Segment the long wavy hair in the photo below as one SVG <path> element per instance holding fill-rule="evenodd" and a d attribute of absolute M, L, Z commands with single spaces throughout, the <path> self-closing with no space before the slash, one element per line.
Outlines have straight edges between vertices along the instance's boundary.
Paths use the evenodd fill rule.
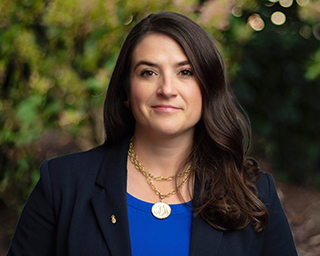
<path fill-rule="evenodd" d="M 135 120 L 132 113 L 124 104 L 128 97 L 130 72 L 133 51 L 139 42 L 148 35 L 154 33 L 162 33 L 172 38 L 181 46 L 189 60 L 199 81 L 201 89 L 203 102 L 203 114 L 195 129 L 193 146 L 186 161 L 192 162 L 192 170 L 195 174 L 197 195 L 193 201 L 193 210 L 195 214 L 199 214 L 212 226 L 221 230 L 230 230 L 241 229 L 252 223 L 254 230 L 260 233 L 266 226 L 269 219 L 267 208 L 258 198 L 258 194 L 255 184 L 259 178 L 259 167 L 254 159 L 246 157 L 249 148 L 251 135 L 250 125 L 247 116 L 243 114 L 228 84 L 225 74 L 224 62 L 215 45 L 214 39 L 197 24 L 181 14 L 169 12 L 161 12 L 157 14 L 152 14 L 142 20 L 131 30 L 124 43 L 115 66 L 109 85 L 104 107 L 104 123 L 106 136 L 105 145 L 114 144 L 133 133 L 135 125 Z"/>

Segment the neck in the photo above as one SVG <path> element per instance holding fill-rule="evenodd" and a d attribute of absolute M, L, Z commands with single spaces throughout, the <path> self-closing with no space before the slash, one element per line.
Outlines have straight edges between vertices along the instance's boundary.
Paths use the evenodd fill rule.
<path fill-rule="evenodd" d="M 190 136 L 190 133 L 185 135 L 178 136 L 172 137 L 164 137 L 149 136 L 145 134 L 141 134 L 137 129 L 134 135 L 133 146 L 134 144 L 134 149 L 139 160 L 146 170 L 156 175 L 164 176 L 175 175 L 181 166 L 185 164 L 184 162 L 189 153 L 192 146 L 193 136 Z"/>

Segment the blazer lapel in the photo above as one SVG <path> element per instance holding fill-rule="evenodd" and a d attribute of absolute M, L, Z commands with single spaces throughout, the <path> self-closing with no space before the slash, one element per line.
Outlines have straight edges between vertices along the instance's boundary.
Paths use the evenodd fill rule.
<path fill-rule="evenodd" d="M 218 249 L 222 238 L 223 232 L 216 229 L 212 227 L 199 215 L 194 216 L 192 222 L 191 242 L 190 245 L 190 256 L 213 256 L 217 255 Z"/>
<path fill-rule="evenodd" d="M 128 219 L 127 206 L 127 195 L 126 191 L 127 177 L 127 170 L 126 166 L 127 162 L 127 156 L 126 151 L 128 150 L 129 140 L 108 148 L 99 173 L 96 180 L 96 184 L 101 187 L 101 191 L 99 193 L 92 197 L 92 202 L 95 213 L 103 235 L 111 255 L 114 256 L 124 256 L 131 255 L 131 248 Z"/>
<path fill-rule="evenodd" d="M 127 180 L 127 171 L 126 167 L 127 163 L 127 152 L 130 138 L 126 138 L 123 142 L 108 148 L 95 183 L 101 187 L 101 191 L 92 197 L 93 208 L 108 248 L 112 256 L 131 256 L 131 247 L 127 207 L 127 194 L 126 190 Z M 195 215 L 192 220 L 192 226 L 190 248 L 190 256 L 217 256 L 218 249 L 222 238 L 223 232 L 212 227 L 199 215 Z M 197 185 L 195 188 L 195 198 L 198 194 Z"/>
<path fill-rule="evenodd" d="M 223 231 L 218 230 L 209 225 L 199 214 L 193 216 L 192 221 L 191 239 L 190 246 L 190 251 L 189 256 L 216 256 L 223 236 Z M 198 183 L 196 178 L 194 193 L 195 198 L 197 198 L 199 194 L 199 190 L 197 185 Z"/>

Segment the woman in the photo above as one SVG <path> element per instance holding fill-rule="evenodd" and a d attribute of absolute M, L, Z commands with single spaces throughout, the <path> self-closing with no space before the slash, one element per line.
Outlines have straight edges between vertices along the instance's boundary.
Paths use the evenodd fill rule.
<path fill-rule="evenodd" d="M 129 34 L 120 53 L 109 86 L 104 109 L 106 140 L 104 145 L 95 149 L 46 161 L 41 165 L 41 177 L 22 212 L 8 255 L 198 255 L 215 255 L 219 256 L 234 255 L 297 255 L 289 225 L 275 189 L 274 181 L 271 175 L 260 173 L 254 160 L 246 157 L 250 136 L 250 130 L 245 119 L 236 108 L 234 97 L 228 89 L 223 62 L 210 36 L 200 27 L 189 19 L 177 13 L 162 12 L 148 16 L 136 25 Z"/>

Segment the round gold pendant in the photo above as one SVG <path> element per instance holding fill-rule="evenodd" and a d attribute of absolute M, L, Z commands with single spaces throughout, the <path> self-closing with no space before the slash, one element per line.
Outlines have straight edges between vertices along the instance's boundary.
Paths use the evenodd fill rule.
<path fill-rule="evenodd" d="M 151 210 L 154 217 L 158 218 L 159 219 L 164 219 L 168 217 L 171 213 L 171 207 L 167 204 L 163 202 L 158 202 L 153 205 Z"/>

